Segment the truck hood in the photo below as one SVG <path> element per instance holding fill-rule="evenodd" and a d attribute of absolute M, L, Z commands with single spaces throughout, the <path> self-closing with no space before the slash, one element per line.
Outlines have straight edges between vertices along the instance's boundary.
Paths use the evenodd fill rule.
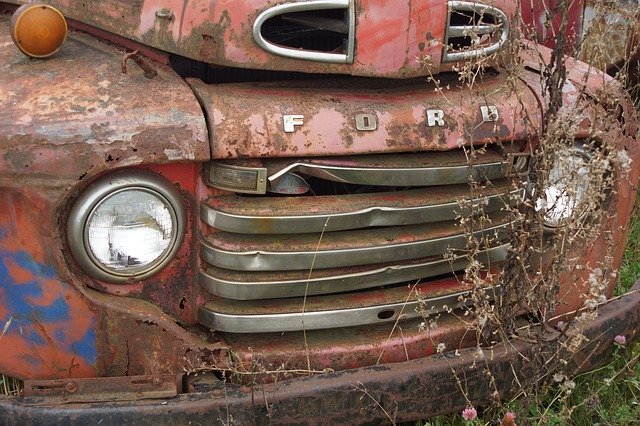
<path fill-rule="evenodd" d="M 515 11 L 515 3 L 507 0 L 492 1 L 490 6 L 472 2 L 433 0 L 313 0 L 309 1 L 255 0 L 113 0 L 105 1 L 54 0 L 47 2 L 59 8 L 65 16 L 165 51 L 220 66 L 315 73 L 329 73 L 400 78 L 429 75 L 450 69 L 457 60 L 466 58 L 448 55 L 446 46 L 456 45 L 467 51 L 472 38 L 464 29 L 464 25 L 471 23 L 477 31 L 486 22 L 497 31 L 497 42 L 506 40 L 509 18 Z M 458 30 L 447 33 L 447 26 L 457 26 Z M 15 4 L 29 3 L 25 0 L 13 0 Z M 489 50 L 496 51 L 495 41 Z"/>

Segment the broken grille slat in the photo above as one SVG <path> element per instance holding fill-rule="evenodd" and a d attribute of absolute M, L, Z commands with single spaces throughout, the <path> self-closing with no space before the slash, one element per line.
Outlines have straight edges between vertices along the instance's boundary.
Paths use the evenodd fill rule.
<path fill-rule="evenodd" d="M 492 163 L 443 167 L 386 168 L 377 168 L 355 167 L 324 165 L 304 162 L 294 163 L 268 177 L 270 184 L 277 183 L 286 173 L 296 172 L 335 182 L 363 185 L 390 186 L 434 186 L 467 183 L 471 181 L 481 181 L 501 179 L 509 175 L 510 165 L 507 161 L 497 161 Z"/>

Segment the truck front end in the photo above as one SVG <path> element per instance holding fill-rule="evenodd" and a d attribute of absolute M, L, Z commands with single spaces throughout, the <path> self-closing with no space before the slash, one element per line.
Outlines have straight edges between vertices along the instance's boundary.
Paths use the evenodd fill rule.
<path fill-rule="evenodd" d="M 515 2 L 323 0 L 284 3 L 277 1 L 80 2 L 72 0 L 36 5 L 21 1 L 0 3 L 4 12 L 56 6 L 74 29 L 61 49 L 49 59 L 30 59 L 11 41 L 10 14 L 0 15 L 0 106 L 0 319 L 2 348 L 0 373 L 25 382 L 21 396 L 0 398 L 0 411 L 9 423 L 69 420 L 121 423 L 142 422 L 208 423 L 213 421 L 249 423 L 350 422 L 417 419 L 510 395 L 520 381 L 537 373 L 528 360 L 541 353 L 557 358 L 580 335 L 580 350 L 565 354 L 563 368 L 574 372 L 596 365 L 611 348 L 616 334 L 632 339 L 640 323 L 639 296 L 634 292 L 608 302 L 615 285 L 639 173 L 635 115 L 628 98 L 612 79 L 569 58 L 566 75 L 553 93 L 544 82 L 554 52 L 514 37 Z M 582 315 L 585 308 L 594 315 L 551 338 L 534 345 L 518 331 L 550 325 Z M 496 316 L 510 323 L 506 339 L 494 328 Z M 566 233 L 567 223 L 580 223 L 591 232 Z M 572 268 L 559 266 L 557 258 L 575 259 Z M 551 132 L 563 145 L 548 143 Z"/>

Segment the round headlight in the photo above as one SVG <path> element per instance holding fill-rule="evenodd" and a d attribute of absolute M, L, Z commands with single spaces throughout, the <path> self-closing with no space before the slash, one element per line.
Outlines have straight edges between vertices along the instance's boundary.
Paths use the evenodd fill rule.
<path fill-rule="evenodd" d="M 579 214 L 586 199 L 590 183 L 589 162 L 589 154 L 577 147 L 557 155 L 549 172 L 547 185 L 544 196 L 538 200 L 537 209 L 544 210 L 544 225 L 549 228 L 556 228 L 571 219 L 575 214 Z"/>
<path fill-rule="evenodd" d="M 137 170 L 113 173 L 98 180 L 83 192 L 72 208 L 67 224 L 67 235 L 72 254 L 86 273 L 95 278 L 114 283 L 133 282 L 147 278 L 158 272 L 172 259 L 180 245 L 185 231 L 186 213 L 179 194 L 174 185 L 159 176 L 148 171 Z"/>

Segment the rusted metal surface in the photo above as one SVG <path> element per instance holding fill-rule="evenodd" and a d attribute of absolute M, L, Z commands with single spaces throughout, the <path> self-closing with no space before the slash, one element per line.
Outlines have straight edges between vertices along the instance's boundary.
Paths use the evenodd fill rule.
<path fill-rule="evenodd" d="M 0 359 L 0 372 L 22 379 L 43 379 L 150 374 L 171 374 L 182 371 L 190 365 L 216 365 L 209 355 L 219 350 L 221 346 L 199 337 L 175 323 L 178 317 L 184 325 L 194 322 L 200 292 L 188 243 L 181 249 L 177 259 L 191 259 L 187 262 L 179 260 L 154 280 L 129 286 L 104 288 L 78 272 L 65 252 L 56 215 L 56 204 L 68 182 L 34 180 L 27 181 L 38 188 L 14 188 L 3 186 L 0 192 L 0 294 L 3 302 L 0 309 L 1 341 L 6 351 Z M 97 287 L 103 294 L 87 286 Z"/>
<path fill-rule="evenodd" d="M 513 90 L 506 83 L 507 75 L 501 74 L 496 76 L 486 76 L 482 84 L 473 90 L 483 91 L 474 97 L 468 86 L 459 86 L 457 75 L 442 76 L 441 81 L 442 93 L 435 89 L 435 85 L 421 79 L 395 83 L 387 81 L 372 81 L 368 79 L 344 79 L 335 81 L 295 82 L 264 84 L 207 85 L 198 80 L 187 80 L 205 107 L 212 136 L 211 145 L 212 157 L 220 159 L 243 157 L 272 157 L 347 155 L 417 151 L 446 151 L 466 145 L 525 139 L 540 126 L 540 111 L 534 94 L 519 80 Z M 356 129 L 356 114 L 371 114 L 377 123 L 375 131 L 360 131 Z M 289 133 L 283 124 L 286 115 L 302 117 L 303 123 Z M 498 117 L 494 122 L 483 118 L 481 107 L 496 106 Z M 442 121 L 437 120 L 442 113 Z"/>
<path fill-rule="evenodd" d="M 84 179 L 114 168 L 149 163 L 158 164 L 182 161 L 202 161 L 209 157 L 206 126 L 199 105 L 188 87 L 171 69 L 155 64 L 158 76 L 152 79 L 145 78 L 141 69 L 132 67 L 127 75 L 121 72 L 121 60 L 124 53 L 108 47 L 85 35 L 71 35 L 57 56 L 47 60 L 29 60 L 12 43 L 9 35 L 7 17 L 0 17 L 0 72 L 4 76 L 0 90 L 0 103 L 3 113 L 0 119 L 0 143 L 3 148 L 0 158 L 0 173 L 20 179 L 37 175 L 57 178 Z M 19 186 L 25 181 L 16 181 Z"/>
<path fill-rule="evenodd" d="M 136 66 L 121 74 L 123 54 L 86 36 L 75 36 L 48 62 L 24 59 L 3 31 L 0 40 L 1 104 L 4 114 L 0 119 L 0 269 L 0 320 L 2 345 L 10 349 L 0 359 L 0 371 L 22 379 L 47 379 L 101 376 L 166 375 L 195 370 L 230 370 L 225 346 L 233 347 L 243 371 L 249 373 L 263 365 L 269 368 L 346 369 L 433 355 L 436 342 L 455 348 L 472 346 L 474 338 L 463 323 L 447 316 L 434 334 L 421 332 L 416 322 L 407 331 L 400 327 L 317 332 L 311 335 L 311 352 L 301 333 L 241 340 L 196 327 L 196 308 L 212 299 L 197 286 L 197 201 L 220 192 L 205 187 L 200 178 L 200 164 L 210 159 L 210 146 L 215 158 L 333 155 L 444 150 L 475 143 L 534 138 L 542 120 L 536 93 L 544 93 L 535 73 L 526 73 L 516 85 L 520 98 L 505 89 L 505 76 L 488 76 L 479 88 L 490 97 L 470 96 L 469 88 L 446 89 L 447 101 L 423 81 L 355 85 L 351 79 L 337 85 L 302 83 L 259 87 L 245 84 L 212 87 L 191 81 L 207 108 L 213 134 L 209 145 L 204 117 L 188 86 L 164 65 L 152 64 L 160 75 L 148 80 Z M 427 43 L 442 37 L 442 27 L 427 38 L 421 29 L 416 37 L 427 40 L 423 48 L 393 18 L 425 27 L 443 21 L 443 2 L 410 3 L 411 12 L 390 1 L 377 8 L 373 2 L 360 2 L 361 10 L 376 10 L 378 18 L 359 25 L 360 61 L 349 72 L 341 65 L 305 65 L 251 51 L 247 18 L 265 3 L 164 2 L 176 19 L 166 20 L 167 10 L 157 16 L 157 2 L 77 2 L 69 0 L 54 2 L 79 18 L 135 39 L 173 51 L 198 52 L 196 58 L 224 58 L 218 63 L 252 67 L 399 76 L 424 73 L 413 46 L 431 55 L 438 47 Z M 166 402 L 39 409 L 51 414 L 100 415 L 114 423 L 128 413 L 175 416 L 209 422 L 234 410 L 234 418 L 266 420 L 266 408 L 255 404 L 255 394 L 273 399 L 283 421 L 301 421 L 341 410 L 340 419 L 365 410 L 374 419 L 382 418 L 355 389 L 361 380 L 389 409 L 404 408 L 408 419 L 429 414 L 417 409 L 428 401 L 434 413 L 466 405 L 451 377 L 451 364 L 463 366 L 474 402 L 486 401 L 491 391 L 479 372 L 466 363 L 474 356 L 465 351 L 459 359 L 428 358 L 396 366 L 389 365 L 268 386 L 250 396 L 231 384 L 211 396 L 180 396 Z M 92 178 L 116 167 L 141 165 L 165 176 L 180 188 L 189 214 L 188 233 L 174 262 L 150 281 L 123 286 L 108 285 L 87 279 L 66 252 L 61 232 L 71 200 Z M 619 264 L 640 163 L 630 105 L 624 101 L 624 130 L 613 130 L 605 136 L 614 148 L 626 148 L 634 167 L 628 180 L 622 178 L 607 208 L 611 219 L 607 234 L 592 247 L 572 255 L 584 257 L 589 266 L 595 265 L 610 242 L 617 243 L 612 264 Z M 637 299 L 616 300 L 606 322 L 596 322 L 593 336 L 633 335 L 638 325 Z M 562 279 L 563 310 L 569 311 L 583 304 L 577 295 L 587 276 L 579 274 Z M 592 106 L 582 111 L 577 131 L 579 138 L 595 134 L 603 107 Z M 568 110 L 579 102 L 584 65 L 574 62 L 565 96 Z M 509 386 L 513 366 L 527 370 L 511 347 L 502 347 L 509 365 L 497 363 L 498 375 Z M 380 125 L 376 132 L 357 130 L 356 113 L 374 114 Z M 283 127 L 284 115 L 304 114 L 306 125 L 287 133 Z M 428 123 L 428 109 L 442 110 L 445 125 L 432 128 Z M 12 420 L 19 405 L 43 402 L 26 399 L 5 405 L 7 422 Z M 480 107 L 495 105 L 500 119 L 487 121 Z M 598 91 L 603 77 L 597 74 L 585 83 L 589 90 Z M 224 26 L 208 38 L 194 28 Z M 440 382 L 452 392 L 436 393 L 432 381 Z M 395 51 L 396 42 L 412 48 Z M 36 415 L 29 404 L 25 415 Z"/>
<path fill-rule="evenodd" d="M 155 65 L 159 75 L 151 80 L 144 77 L 142 70 L 132 67 L 126 76 L 120 70 L 123 53 L 86 36 L 73 35 L 54 58 L 45 61 L 29 60 L 10 41 L 6 15 L 0 19 L 0 68 L 3 78 L 0 88 L 0 145 L 0 299 L 1 342 L 6 351 L 0 359 L 0 371 L 20 379 L 46 379 L 147 374 L 171 374 L 181 371 L 199 358 L 218 350 L 220 346 L 196 336 L 175 323 L 194 324 L 201 291 L 197 285 L 195 260 L 191 255 L 193 220 L 189 220 L 189 231 L 175 261 L 152 281 L 121 287 L 105 285 L 87 278 L 68 255 L 62 233 L 67 210 L 75 195 L 94 177 L 114 168 L 147 163 L 180 187 L 189 210 L 193 211 L 196 180 L 199 175 L 199 162 L 210 158 L 204 117 L 197 101 L 186 84 L 168 68 Z"/>
<path fill-rule="evenodd" d="M 401 3 L 391 0 L 355 0 L 356 51 L 354 64 L 330 64 L 297 60 L 269 54 L 253 40 L 253 23 L 261 12 L 284 2 L 264 0 L 247 1 L 171 0 L 163 1 L 147 0 L 132 2 L 110 1 L 54 0 L 49 2 L 60 9 L 65 16 L 154 47 L 194 59 L 219 65 L 245 68 L 299 71 L 314 73 L 338 73 L 369 76 L 406 77 L 430 75 L 452 66 L 440 64 L 447 16 L 447 5 L 446 1 L 416 0 Z M 491 2 L 511 16 L 515 13 L 515 3 L 504 0 Z M 21 4 L 26 0 L 12 0 L 8 3 Z"/>
<path fill-rule="evenodd" d="M 149 399 L 171 398 L 177 396 L 180 388 L 181 376 L 127 376 L 123 377 L 92 378 L 57 380 L 25 380 L 23 397 L 40 397 L 46 400 L 47 404 L 83 403 L 98 402 L 131 401 Z"/>
<path fill-rule="evenodd" d="M 560 1 L 556 0 L 524 0 L 518 3 L 521 10 L 524 36 L 548 47 L 553 47 L 556 43 L 560 31 L 562 20 L 562 15 Z M 571 54 L 576 45 L 582 41 L 583 29 L 583 10 L 586 2 L 578 1 L 570 2 L 568 6 L 566 27 L 562 33 L 566 38 L 566 53 Z"/>
<path fill-rule="evenodd" d="M 39 400 L 30 398 L 0 398 L 0 412 L 6 423 L 23 425 L 64 418 L 69 422 L 87 423 L 152 424 L 169 422 L 173 424 L 210 424 L 212 419 L 230 420 L 244 424 L 293 424 L 331 421 L 336 424 L 360 424 L 377 422 L 400 421 L 411 421 L 464 408 L 467 404 L 482 405 L 492 401 L 496 390 L 501 398 L 512 396 L 520 389 L 523 382 L 540 379 L 539 365 L 545 366 L 544 377 L 552 377 L 554 373 L 562 371 L 571 375 L 597 366 L 606 360 L 613 348 L 615 335 L 625 335 L 628 342 L 636 339 L 640 327 L 640 283 L 637 283 L 629 294 L 600 307 L 598 316 L 594 320 L 568 330 L 568 334 L 579 331 L 588 339 L 583 351 L 569 354 L 564 337 L 546 336 L 537 345 L 515 339 L 481 350 L 471 349 L 445 353 L 397 364 L 381 364 L 363 368 L 294 379 L 259 386 L 245 387 L 209 380 L 191 381 L 192 391 L 200 388 L 202 392 L 186 394 L 167 400 L 94 405 L 80 404 L 57 406 L 38 406 Z M 568 360 L 560 369 L 555 360 Z M 542 358 L 540 365 L 529 361 Z"/>
<path fill-rule="evenodd" d="M 615 270 L 621 261 L 626 241 L 628 223 L 636 197 L 636 186 L 640 173 L 640 148 L 635 138 L 638 129 L 634 109 L 629 97 L 623 90 L 620 83 L 598 70 L 572 58 L 566 58 L 567 80 L 563 88 L 563 105 L 559 112 L 560 119 L 567 118 L 576 124 L 573 130 L 576 139 L 587 138 L 599 141 L 610 150 L 618 152 L 619 158 L 630 158 L 629 168 L 626 172 L 623 165 L 618 164 L 615 169 L 617 179 L 612 189 L 612 195 L 602 207 L 606 210 L 607 221 L 603 225 L 600 237 L 586 248 L 576 243 L 566 253 L 567 258 L 581 259 L 582 268 L 561 274 L 559 278 L 560 288 L 557 314 L 570 313 L 582 307 L 588 290 L 588 278 L 592 268 L 605 267 L 604 281 L 607 285 L 606 295 L 610 297 L 619 278 Z M 523 64 L 533 70 L 538 70 L 551 58 L 551 50 L 539 45 L 530 45 L 523 53 Z M 542 104 L 547 106 L 546 91 L 541 75 L 527 74 L 524 79 L 533 89 L 543 97 Z M 555 255 L 549 249 L 545 255 L 548 261 Z M 602 264 L 606 255 L 608 264 Z M 612 270 L 608 265 L 616 265 Z"/>
<path fill-rule="evenodd" d="M 6 352 L 0 359 L 0 371 L 18 378 L 35 377 L 74 377 L 93 376 L 98 354 L 95 335 L 99 320 L 90 303 L 72 286 L 60 279 L 56 271 L 54 258 L 58 255 L 49 251 L 51 240 L 44 236 L 52 230 L 44 228 L 40 213 L 51 207 L 46 194 L 26 187 L 19 190 L 7 188 L 3 185 L 0 195 L 0 295 L 3 301 L 0 305 L 1 343 Z"/>

